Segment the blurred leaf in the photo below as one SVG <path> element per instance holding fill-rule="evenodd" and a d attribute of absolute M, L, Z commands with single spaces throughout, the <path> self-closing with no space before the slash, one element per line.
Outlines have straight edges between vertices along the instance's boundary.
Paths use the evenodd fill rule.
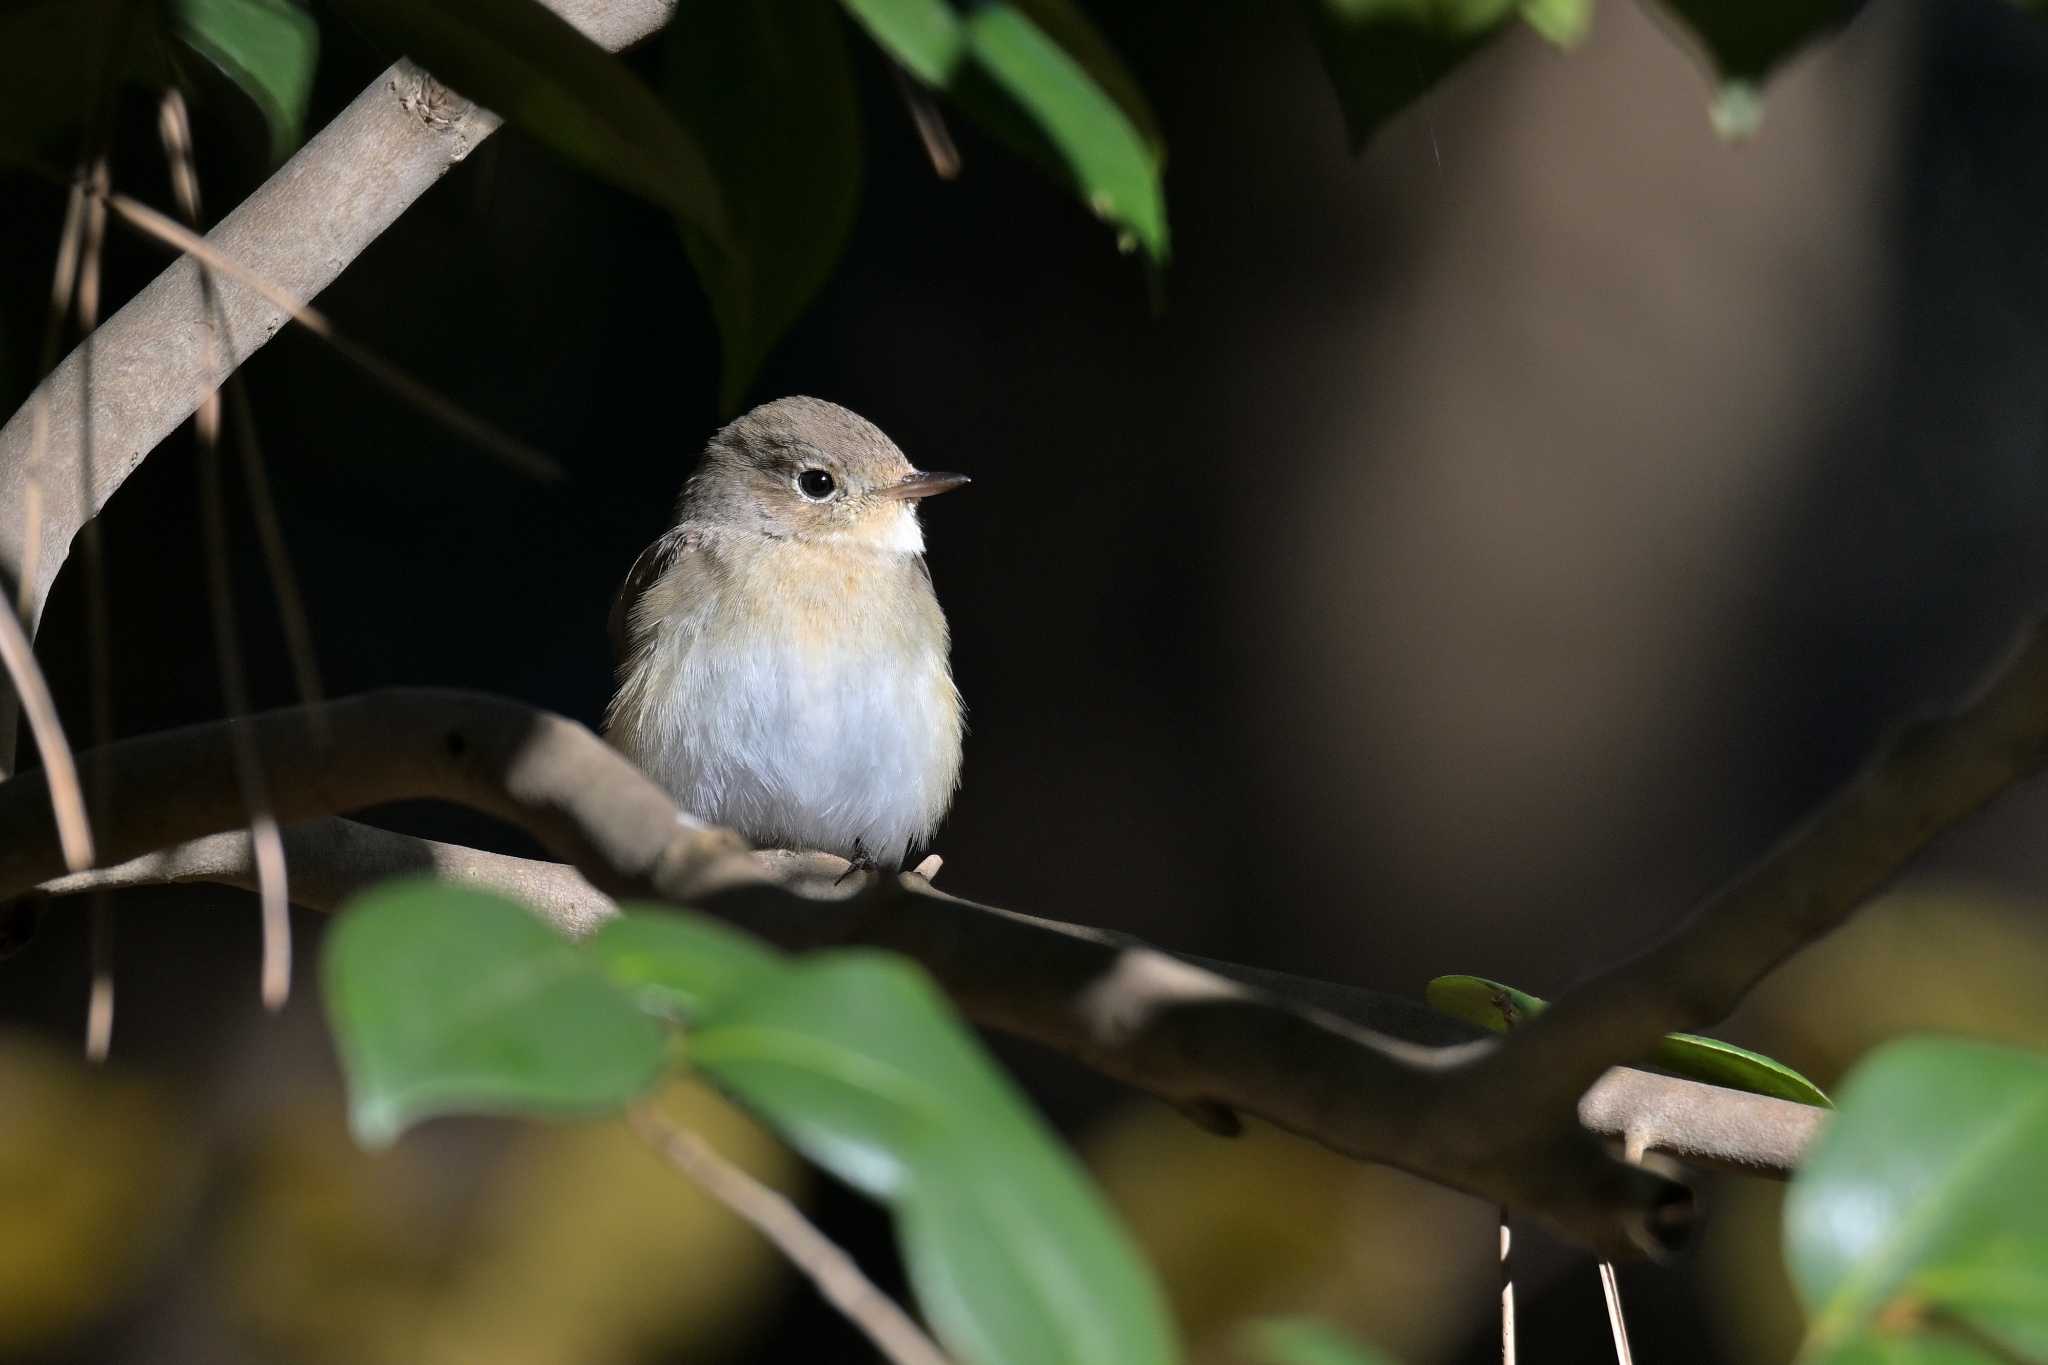
<path fill-rule="evenodd" d="M 1709 106 L 1712 125 L 1722 138 L 1733 141 L 1753 137 L 1761 125 L 1763 114 L 1762 83 L 1772 70 L 1808 42 L 1848 22 L 1861 7 L 1862 0 L 1660 0 L 1661 4 L 1693 38 L 1717 87 Z"/>
<path fill-rule="evenodd" d="M 1843 1087 L 1843 1103 L 1792 1185 L 1785 1212 L 1785 1249 L 1795 1283 L 1812 1317 L 1808 1351 L 1822 1359 L 1882 1359 L 1895 1341 L 1925 1335 L 1930 1345 L 1995 1344 L 1996 1350 L 1955 1359 L 2048 1358 L 2048 1110 L 2048 1055 L 1983 1044 L 1922 1037 L 1886 1045 L 1851 1073 Z"/>
<path fill-rule="evenodd" d="M 624 904 L 621 915 L 606 922 L 589 941 L 589 949 L 614 981 L 642 990 L 664 1010 L 693 1021 L 788 970 L 784 957 L 748 934 L 704 916 L 674 913 L 665 907 Z"/>
<path fill-rule="evenodd" d="M 119 1064 L 89 1066 L 77 1049 L 8 1028 L 0 1031 L 0 1243 L 0 1360 L 21 1361 L 78 1358 L 81 1340 L 91 1340 L 88 1324 L 106 1319 L 150 1284 L 161 1284 L 164 1264 L 189 1248 L 194 1210 L 209 1182 L 204 1125 L 177 1103 L 188 1092 L 170 1078 L 142 1081 Z"/>
<path fill-rule="evenodd" d="M 1516 0 L 1302 0 L 1326 71 L 1343 110 L 1351 151 L 1361 151 L 1386 120 L 1414 101 L 1498 32 L 1516 12 Z"/>
<path fill-rule="evenodd" d="M 1164 150 L 1155 119 L 1133 80 L 1101 36 L 1067 0 L 980 4 L 963 21 L 946 5 L 925 0 L 842 0 L 844 6 L 891 56 L 926 83 L 947 91 L 970 116 L 1007 144 L 1068 178 L 1084 204 L 1119 230 L 1121 245 L 1140 245 L 1155 262 L 1164 262 L 1170 250 L 1161 176 Z"/>
<path fill-rule="evenodd" d="M 686 244 L 710 301 L 724 341 L 723 407 L 734 410 L 764 356 L 822 286 L 840 256 L 854 219 L 861 174 L 860 119 L 843 32 L 831 0 L 783 0 L 762 4 L 735 4 L 725 0 L 682 0 L 669 24 L 664 49 L 664 93 L 683 125 L 694 133 L 712 165 L 735 235 L 752 268 L 739 270 L 734 259 L 694 233 L 685 233 Z"/>
<path fill-rule="evenodd" d="M 702 150 L 651 91 L 620 61 L 535 0 L 335 0 L 339 7 L 399 48 L 450 87 L 505 118 L 593 174 L 664 206 L 721 251 L 733 250 L 733 238 L 719 190 Z"/>
<path fill-rule="evenodd" d="M 158 6 L 121 0 L 16 0 L 0 12 L 0 164 L 21 164 L 68 173 L 80 155 L 83 133 L 93 120 L 106 85 L 134 81 L 162 88 L 172 80 L 166 33 Z"/>
<path fill-rule="evenodd" d="M 1159 1288 L 1078 1166 L 979 1049 L 920 971 L 896 958 L 872 952 L 823 953 L 792 965 L 780 979 L 733 997 L 701 1018 L 689 1036 L 691 1062 L 763 1116 L 811 1159 L 896 1208 L 904 1259 L 919 1304 L 943 1341 L 963 1358 L 990 1365 L 1012 1362 L 1109 1362 L 1138 1365 L 1178 1358 Z"/>
<path fill-rule="evenodd" d="M 1715 1039 L 1683 1033 L 1668 1035 L 1656 1045 L 1648 1060 L 1654 1065 L 1673 1073 L 1708 1083 L 1820 1107 L 1829 1107 L 1831 1102 L 1819 1088 L 1795 1070 L 1767 1056 Z M 1495 1032 L 1504 1032 L 1544 1011 L 1548 1002 L 1497 982 L 1471 976 L 1444 976 L 1430 981 L 1425 998 L 1434 1009 Z"/>
<path fill-rule="evenodd" d="M 1268 1365 L 1392 1365 L 1391 1357 L 1353 1340 L 1333 1327 L 1318 1320 L 1305 1318 L 1275 1318 L 1252 1323 L 1242 1335 L 1247 1353 Z"/>
<path fill-rule="evenodd" d="M 1806 42 L 1846 23 L 1860 8 L 1863 0 L 1658 0 L 1662 7 L 1676 18 L 1702 47 L 1716 75 L 1724 80 L 1758 81 Z"/>
<path fill-rule="evenodd" d="M 1556 46 L 1567 49 L 1577 46 L 1589 31 L 1593 16 L 1593 0 L 1521 0 L 1520 11 L 1524 22 Z"/>
<path fill-rule="evenodd" d="M 282 162 L 302 141 L 304 117 L 317 62 L 320 35 L 313 19 L 290 0 L 174 0 L 176 36 L 214 65 L 255 103 L 267 123 L 272 162 Z"/>
<path fill-rule="evenodd" d="M 511 900 L 473 890 L 417 878 L 387 883 L 355 899 L 328 936 L 322 961 L 326 1003 L 348 1078 L 352 1127 L 365 1145 L 385 1145 L 418 1119 L 449 1113 L 587 1112 L 615 1108 L 645 1090 L 657 1076 L 665 1056 L 665 1030 L 607 977 L 595 956 L 582 952 Z"/>
<path fill-rule="evenodd" d="M 928 84 L 944 89 L 951 81 L 965 53 L 966 42 L 960 21 L 946 0 L 841 0 L 843 6 L 896 62 Z"/>

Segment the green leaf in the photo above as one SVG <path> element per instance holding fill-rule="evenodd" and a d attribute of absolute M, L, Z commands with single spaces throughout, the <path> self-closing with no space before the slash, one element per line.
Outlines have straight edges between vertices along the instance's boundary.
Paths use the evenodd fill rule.
<path fill-rule="evenodd" d="M 1170 250 L 1162 183 L 1163 145 L 1155 120 L 1133 80 L 1101 36 L 1067 0 L 1024 0 L 980 5 L 963 21 L 947 6 L 922 0 L 842 0 L 842 4 L 891 56 L 926 83 L 947 91 L 970 116 L 1002 141 L 1068 179 L 1083 202 L 1118 229 L 1120 244 L 1141 246 L 1155 262 L 1164 262 Z"/>
<path fill-rule="evenodd" d="M 1785 1257 L 1811 1318 L 1808 1348 L 1813 1357 L 1831 1360 L 1880 1360 L 1901 1339 L 1918 1339 L 1932 1348 L 1994 1342 L 2001 1352 L 1954 1359 L 2048 1359 L 2048 1088 L 2048 1056 L 1991 1045 L 1922 1037 L 1881 1047 L 1851 1073 L 1843 1086 L 1841 1106 L 1792 1184 L 1785 1211 Z"/>
<path fill-rule="evenodd" d="M 621 915 L 604 923 L 587 945 L 611 980 L 635 990 L 659 1012 L 694 1021 L 789 970 L 782 955 L 744 932 L 702 915 L 675 913 L 665 906 L 621 904 Z"/>
<path fill-rule="evenodd" d="M 1820 1107 L 1831 1105 L 1825 1093 L 1797 1071 L 1767 1056 L 1715 1039 L 1684 1033 L 1668 1035 L 1657 1044 L 1647 1061 L 1672 1073 L 1712 1084 Z M 1548 1008 L 1546 1001 L 1500 983 L 1472 976 L 1447 976 L 1434 979 L 1426 987 L 1426 1000 L 1433 1008 L 1494 1032 L 1504 1032 Z"/>
<path fill-rule="evenodd" d="M 319 37 L 315 20 L 289 0 L 174 0 L 176 36 L 214 65 L 255 103 L 269 128 L 272 162 L 284 161 L 302 140 L 304 117 L 317 62 Z"/>
<path fill-rule="evenodd" d="M 1662 7 L 1675 17 L 1700 45 L 1715 74 L 1724 81 L 1758 82 L 1788 56 L 1813 39 L 1847 22 L 1861 6 L 1862 0 L 1661 0 Z"/>
<path fill-rule="evenodd" d="M 1084 68 L 1013 4 L 991 3 L 976 9 L 965 22 L 968 47 L 979 70 L 1026 114 L 1051 143 L 1085 203 L 1157 262 L 1165 262 L 1170 250 L 1159 160 L 1138 128 Z"/>
<path fill-rule="evenodd" d="M 723 406 L 734 411 L 765 354 L 801 313 L 836 265 L 854 220 L 861 174 L 859 113 L 841 21 L 830 0 L 783 0 L 758 4 L 713 0 L 682 0 L 669 24 L 664 47 L 664 93 L 681 123 L 693 132 L 709 159 L 736 234 L 753 266 L 748 270 L 692 232 L 684 237 L 724 339 Z"/>
<path fill-rule="evenodd" d="M 1108 41 L 1073 0 L 1012 0 L 1013 4 L 1054 43 L 1067 53 L 1120 109 L 1147 146 L 1156 162 L 1163 167 L 1166 155 L 1165 139 L 1156 115 L 1138 83 Z"/>
<path fill-rule="evenodd" d="M 1351 150 L 1360 151 L 1388 119 L 1419 97 L 1495 35 L 1517 12 L 1517 0 L 1301 0 L 1324 64 L 1344 115 Z"/>
<path fill-rule="evenodd" d="M 594 175 L 662 205 L 721 251 L 733 251 L 733 237 L 718 187 L 702 150 L 651 91 L 619 60 L 534 0 L 338 0 L 337 4 L 460 93 L 499 114 Z"/>
<path fill-rule="evenodd" d="M 667 1031 L 606 976 L 596 957 L 576 948 L 520 906 L 496 895 L 421 879 L 389 882 L 355 899 L 329 934 L 322 954 L 325 1000 L 348 1082 L 352 1126 L 365 1145 L 385 1145 L 422 1118 L 451 1113 L 575 1113 L 615 1109 L 646 1089 L 661 1071 Z"/>
<path fill-rule="evenodd" d="M 1392 1358 L 1370 1347 L 1354 1342 L 1336 1328 L 1317 1320 L 1306 1318 L 1271 1318 L 1252 1323 L 1243 1331 L 1242 1340 L 1246 1354 L 1269 1365 L 1392 1365 Z"/>
<path fill-rule="evenodd" d="M 949 85 L 966 53 L 966 39 L 960 21 L 946 0 L 840 0 L 843 6 L 895 61 L 927 84 L 944 89 Z"/>
<path fill-rule="evenodd" d="M 1085 1176 L 960 1025 L 920 971 L 897 958 L 873 952 L 838 952 L 801 960 L 779 978 L 732 997 L 700 1018 L 689 1039 L 690 1060 L 828 1170 L 895 1207 L 906 1267 L 919 1302 L 940 1338 L 961 1357 L 988 1365 L 1030 1362 L 1149 1364 L 1178 1358 L 1160 1290 Z"/>
<path fill-rule="evenodd" d="M 1581 43 L 1589 31 L 1593 15 L 1593 0 L 1521 0 L 1520 11 L 1523 21 L 1547 40 L 1560 48 L 1571 49 Z"/>

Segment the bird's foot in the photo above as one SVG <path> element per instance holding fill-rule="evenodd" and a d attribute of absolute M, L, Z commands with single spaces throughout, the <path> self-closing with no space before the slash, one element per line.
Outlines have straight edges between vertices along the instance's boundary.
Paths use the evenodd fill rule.
<path fill-rule="evenodd" d="M 835 887 L 857 874 L 877 871 L 878 865 L 860 840 L 856 840 L 852 856 L 846 869 L 834 882 Z"/>

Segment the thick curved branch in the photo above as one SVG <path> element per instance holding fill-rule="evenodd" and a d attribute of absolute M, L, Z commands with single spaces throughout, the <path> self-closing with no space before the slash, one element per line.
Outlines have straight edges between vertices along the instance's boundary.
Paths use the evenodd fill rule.
<path fill-rule="evenodd" d="M 1361 1159 L 1388 1163 L 1542 1218 L 1608 1256 L 1638 1256 L 1670 1234 L 1671 1211 L 1689 1204 L 1682 1186 L 1613 1159 L 1569 1116 L 1532 1142 L 1510 1109 L 1475 1124 L 1444 1102 L 1459 1093 L 1451 1083 L 1490 1042 L 1430 1048 L 1379 1032 L 1112 935 L 952 899 L 911 874 L 835 893 L 817 858 L 757 859 L 732 835 L 685 816 L 657 786 L 583 727 L 499 698 L 434 691 L 391 691 L 142 737 L 80 755 L 85 787 L 122 794 L 99 838 L 104 858 L 124 860 L 238 827 L 245 817 L 233 772 L 230 730 L 241 726 L 277 778 L 273 804 L 288 824 L 404 798 L 444 798 L 520 824 L 608 897 L 664 900 L 701 907 L 792 948 L 856 941 L 903 951 L 926 967 L 973 1019 L 1043 1043 L 1185 1108 L 1245 1111 Z M 20 776 L 0 785 L 0 897 L 29 890 L 64 874 L 43 786 Z M 295 866 L 301 894 L 319 878 Z"/>
<path fill-rule="evenodd" d="M 1950 716 L 1909 726 L 1871 758 L 1862 771 L 1759 863 L 1709 899 L 1649 950 L 1568 992 L 1470 1075 L 1474 1103 L 1565 1104 L 1617 1058 L 1640 1054 L 1665 1032 L 1700 1030 L 1720 1021 L 1781 961 L 1840 926 L 1933 840 L 2048 763 L 2048 622 L 2032 626 L 1979 690 Z"/>
<path fill-rule="evenodd" d="M 33 578 L 19 584 L 23 618 L 32 633 L 74 537 L 151 451 L 194 412 L 199 402 L 284 325 L 286 312 L 241 282 L 219 281 L 220 333 L 201 301 L 196 264 L 184 256 L 92 333 L 88 395 L 86 358 L 76 350 L 53 370 L 0 432 L 0 578 L 12 583 L 32 560 Z M 215 249 L 302 303 L 318 294 L 439 179 L 500 125 L 497 118 L 451 94 L 403 61 L 386 71 L 206 237 Z M 615 51 L 649 35 L 665 22 L 674 0 L 542 0 L 594 40 Z M 0 774 L 12 769 L 15 697 L 0 682 Z M 28 556 L 28 486 L 33 477 L 40 485 L 36 554 Z M 30 463 L 38 406 L 44 423 L 40 476 Z"/>
<path fill-rule="evenodd" d="M 516 857 L 387 831 L 336 817 L 295 825 L 284 832 L 295 902 L 325 912 L 391 876 L 428 875 L 514 897 L 572 937 L 583 937 L 616 912 L 616 905 L 567 864 Z M 1696 1165 L 1783 1178 L 1795 1170 L 1826 1116 L 1820 1109 L 1627 1068 L 1613 1068 L 1579 1101 L 1579 1121 L 1591 1133 L 1634 1150 L 1662 1153 Z M 1189 957 L 1197 966 L 1252 986 L 1290 1005 L 1316 1007 L 1364 1028 L 1419 1045 L 1448 1045 L 1482 1036 L 1469 1026 L 1405 997 L 1229 963 Z M 204 837 L 93 872 L 67 876 L 42 886 L 49 895 L 167 884 L 214 884 L 255 891 L 257 876 L 250 836 L 244 829 Z M 809 898 L 834 899 L 852 894 L 840 881 L 846 864 L 832 855 L 775 852 L 753 854 L 761 875 Z M 1183 1001 L 1170 984 L 1155 984 L 1127 1010 L 1171 1010 Z M 1146 946 L 1121 936 L 1077 926 L 1050 926 L 1120 949 Z M 988 908 L 960 902 L 971 914 L 989 913 Z"/>

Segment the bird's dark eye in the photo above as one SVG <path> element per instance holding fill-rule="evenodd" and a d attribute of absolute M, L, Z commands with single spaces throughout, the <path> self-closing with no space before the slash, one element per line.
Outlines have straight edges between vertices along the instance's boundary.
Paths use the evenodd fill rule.
<path fill-rule="evenodd" d="M 812 468 L 801 471 L 797 477 L 796 483 L 799 490 L 804 496 L 813 500 L 823 501 L 832 494 L 836 486 L 833 476 L 825 470 Z"/>

